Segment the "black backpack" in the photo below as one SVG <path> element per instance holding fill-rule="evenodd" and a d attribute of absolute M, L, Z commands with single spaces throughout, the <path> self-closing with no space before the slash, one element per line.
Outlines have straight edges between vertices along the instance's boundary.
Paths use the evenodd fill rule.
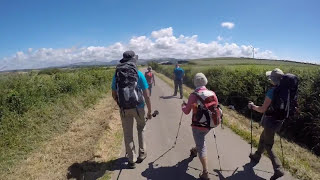
<path fill-rule="evenodd" d="M 138 71 L 135 63 L 131 62 L 126 62 L 118 65 L 117 64 L 115 76 L 116 82 L 116 86 L 118 98 L 118 104 L 121 109 L 128 109 L 137 108 L 138 105 L 144 101 L 142 93 L 142 90 L 138 88 Z"/>
<path fill-rule="evenodd" d="M 298 97 L 298 77 L 294 75 L 289 73 L 284 75 L 280 82 L 280 85 L 275 88 L 273 93 L 273 97 L 271 105 L 269 109 L 269 113 L 268 114 L 278 120 L 283 120 L 293 116 L 296 111 L 298 105 L 297 101 Z"/>

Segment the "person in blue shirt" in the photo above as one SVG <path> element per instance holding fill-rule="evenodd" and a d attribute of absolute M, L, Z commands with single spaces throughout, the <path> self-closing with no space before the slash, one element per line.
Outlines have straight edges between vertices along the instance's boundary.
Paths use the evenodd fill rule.
<path fill-rule="evenodd" d="M 180 99 L 184 98 L 183 97 L 183 85 L 182 87 L 183 83 L 184 71 L 179 65 L 180 64 L 176 64 L 176 67 L 173 72 L 174 76 L 174 85 L 175 87 L 173 96 L 176 96 L 177 94 L 178 89 L 179 87 L 180 95 Z"/>
<path fill-rule="evenodd" d="M 150 119 L 152 118 L 151 113 L 151 102 L 149 96 L 148 84 L 146 79 L 142 72 L 138 70 L 138 79 L 137 83 L 138 89 L 142 91 L 145 102 L 144 101 L 138 104 L 136 108 L 128 109 L 124 109 L 120 108 L 120 113 L 122 124 L 124 136 L 126 155 L 128 158 L 129 162 L 128 164 L 129 168 L 135 168 L 135 163 L 141 163 L 145 159 L 147 155 L 146 151 L 145 134 L 144 135 L 146 122 L 145 119 L 145 103 L 147 106 L 148 111 L 147 114 L 147 118 Z M 136 63 L 137 57 L 133 51 L 127 51 L 123 53 L 123 59 L 120 60 L 120 63 L 132 62 Z M 138 135 L 139 149 L 139 156 L 137 157 L 134 143 L 133 138 L 133 129 L 134 119 L 136 120 L 137 126 Z M 111 87 L 112 89 L 112 96 L 114 100 L 118 103 L 117 85 L 115 75 L 114 75 Z"/>
<path fill-rule="evenodd" d="M 254 154 L 250 154 L 249 156 L 252 162 L 258 163 L 260 160 L 262 153 L 266 150 L 272 163 L 274 171 L 274 175 L 271 178 L 271 180 L 275 180 L 284 175 L 283 169 L 280 161 L 272 149 L 274 142 L 274 138 L 276 131 L 280 128 L 282 124 L 281 120 L 274 119 L 272 116 L 268 116 L 267 114 L 264 114 L 263 118 L 261 123 L 264 129 L 260 136 L 259 144 L 257 150 Z M 249 102 L 248 107 L 248 108 L 261 113 L 265 113 L 269 108 L 272 102 L 275 87 L 279 85 L 282 78 L 284 74 L 280 69 L 277 68 L 272 71 L 270 71 L 266 72 L 266 75 L 270 81 L 270 83 L 274 86 L 268 90 L 266 94 L 265 100 L 262 106 L 256 106 L 253 102 Z"/>

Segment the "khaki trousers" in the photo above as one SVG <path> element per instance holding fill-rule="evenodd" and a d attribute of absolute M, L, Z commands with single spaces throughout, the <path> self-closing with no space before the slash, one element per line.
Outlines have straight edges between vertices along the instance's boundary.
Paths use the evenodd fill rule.
<path fill-rule="evenodd" d="M 265 127 L 262 133 L 261 134 L 259 143 L 258 148 L 256 153 L 257 153 L 261 156 L 262 152 L 263 154 L 264 150 L 266 150 L 269 157 L 272 163 L 274 171 L 280 168 L 281 168 L 281 163 L 280 161 L 272 149 L 274 142 L 275 131 L 273 129 Z"/>
<path fill-rule="evenodd" d="M 144 108 L 138 108 L 136 109 L 130 109 L 120 110 L 120 114 L 122 123 L 124 138 L 125 146 L 127 155 L 130 162 L 136 162 L 137 158 L 134 141 L 133 138 L 133 129 L 134 119 L 136 120 L 138 135 L 139 151 L 139 155 L 145 153 L 146 151 L 145 137 L 144 135 L 146 122 L 145 119 L 145 112 Z"/>

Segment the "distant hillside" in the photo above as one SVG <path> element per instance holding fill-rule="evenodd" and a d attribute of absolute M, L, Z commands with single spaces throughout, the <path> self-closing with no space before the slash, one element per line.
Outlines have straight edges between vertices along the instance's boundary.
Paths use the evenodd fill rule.
<path fill-rule="evenodd" d="M 191 63 L 201 65 L 251 65 L 249 64 L 255 65 L 253 64 L 260 65 L 289 65 L 308 66 L 319 66 L 319 64 L 310 63 L 300 62 L 288 60 L 282 60 L 262 59 L 245 58 L 239 57 L 241 58 L 233 57 L 221 57 L 219 58 L 208 58 L 198 59 L 194 59 L 190 61 Z"/>
<path fill-rule="evenodd" d="M 240 57 L 241 58 L 235 57 L 222 57 L 218 58 L 212 58 L 192 59 L 188 60 L 188 59 L 163 58 L 145 59 L 139 59 L 138 62 L 139 65 L 145 65 L 151 61 L 159 63 L 173 64 L 180 63 L 185 63 L 189 62 L 191 64 L 203 66 L 218 65 L 248 65 L 252 64 L 269 65 L 287 65 L 310 66 L 319 66 L 319 64 L 308 63 L 292 61 L 288 60 L 280 60 L 260 59 L 256 59 Z M 53 66 L 44 68 L 32 69 L 25 69 L 13 70 L 3 71 L 2 72 L 0 68 L 0 73 L 13 72 L 27 72 L 33 70 L 38 70 L 56 68 L 77 68 L 97 66 L 114 66 L 118 64 L 120 60 L 112 60 L 107 62 L 105 61 L 101 61 L 93 60 L 93 61 L 73 63 L 60 66 Z"/>
<path fill-rule="evenodd" d="M 107 62 L 102 61 L 98 61 L 94 60 L 94 61 L 85 62 L 73 63 L 73 64 L 56 67 L 54 68 L 76 68 L 80 67 L 97 66 L 114 66 L 118 64 L 120 60 L 114 60 Z M 176 63 L 180 61 L 181 61 L 181 59 L 169 58 L 157 58 L 153 59 L 140 59 L 136 62 L 140 65 L 144 65 L 148 63 L 149 61 L 160 62 L 167 62 Z"/>

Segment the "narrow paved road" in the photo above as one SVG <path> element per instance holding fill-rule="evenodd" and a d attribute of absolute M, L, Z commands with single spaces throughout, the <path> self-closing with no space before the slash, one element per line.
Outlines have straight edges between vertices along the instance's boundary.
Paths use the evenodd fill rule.
<path fill-rule="evenodd" d="M 187 180 L 198 179 L 201 169 L 201 165 L 198 158 L 193 159 L 189 158 L 189 150 L 194 144 L 190 123 L 191 123 L 191 115 L 182 115 L 182 122 L 176 146 L 173 147 L 175 141 L 181 115 L 181 106 L 182 100 L 175 97 L 170 97 L 173 93 L 173 89 L 160 79 L 156 77 L 156 86 L 153 88 L 152 97 L 151 97 L 153 110 L 157 109 L 161 113 L 157 117 L 147 122 L 146 139 L 148 156 L 141 164 L 137 164 L 137 169 L 125 169 L 124 158 L 119 159 L 116 165 L 120 170 L 113 171 L 112 179 L 129 180 L 139 180 L 143 179 L 162 180 Z M 270 179 L 273 173 L 271 162 L 267 157 L 263 157 L 258 165 L 252 168 L 248 156 L 250 152 L 250 145 L 229 129 L 227 128 L 221 129 L 220 127 L 215 129 L 222 170 L 220 170 L 214 138 L 212 130 L 207 136 L 207 143 L 209 163 L 209 172 L 211 175 L 211 179 L 224 179 L 249 180 Z M 282 179 L 293 179 L 288 172 Z M 125 155 L 123 144 L 122 149 L 121 157 Z M 137 137 L 135 133 L 135 141 L 137 146 Z"/>

